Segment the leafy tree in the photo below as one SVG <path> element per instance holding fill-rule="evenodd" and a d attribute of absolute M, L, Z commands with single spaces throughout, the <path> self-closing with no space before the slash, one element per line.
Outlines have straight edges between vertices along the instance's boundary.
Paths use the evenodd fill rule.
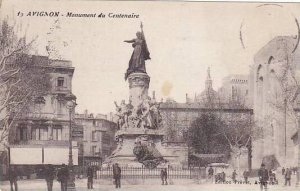
<path fill-rule="evenodd" d="M 227 154 L 229 153 L 229 148 L 224 136 L 220 133 L 220 128 L 221 122 L 219 118 L 213 113 L 203 113 L 200 117 L 193 121 L 189 129 L 188 130 L 187 137 L 187 141 L 189 146 L 192 150 L 192 151 L 196 153 L 207 154 L 214 154 L 218 153 Z"/>

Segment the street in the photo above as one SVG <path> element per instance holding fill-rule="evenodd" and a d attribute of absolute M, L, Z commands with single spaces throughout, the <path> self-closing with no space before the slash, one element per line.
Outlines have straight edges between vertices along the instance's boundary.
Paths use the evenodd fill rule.
<path fill-rule="evenodd" d="M 126 184 L 122 185 L 120 190 L 129 191 L 134 191 L 138 190 L 149 191 L 155 190 L 166 191 L 200 191 L 198 190 L 212 191 L 259 191 L 260 189 L 258 185 L 253 184 L 249 185 L 237 184 L 195 184 L 197 183 L 191 184 L 180 184 L 176 185 L 176 181 L 174 185 L 163 185 L 153 184 L 149 185 L 145 184 L 141 185 L 132 185 Z M 22 180 L 18 182 L 19 191 L 27 191 L 31 190 L 38 191 L 47 191 L 45 180 Z M 105 191 L 116 190 L 112 184 L 102 184 L 96 180 L 94 184 L 94 189 L 92 190 L 99 191 Z M 275 191 L 295 191 L 300 189 L 295 187 L 295 183 L 294 185 L 293 182 L 291 187 L 286 187 L 282 185 L 271 185 L 268 190 Z M 76 191 L 88 191 L 86 184 L 86 179 L 76 180 Z M 10 186 L 8 181 L 3 181 L 5 182 L 1 182 L 0 191 L 10 191 Z M 60 184 L 56 181 L 54 181 L 53 191 L 60 191 Z"/>

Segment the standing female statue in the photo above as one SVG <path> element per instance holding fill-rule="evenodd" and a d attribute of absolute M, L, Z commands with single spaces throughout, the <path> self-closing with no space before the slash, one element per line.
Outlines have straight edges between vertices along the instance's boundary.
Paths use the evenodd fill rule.
<path fill-rule="evenodd" d="M 136 34 L 137 38 L 136 38 L 132 40 L 126 40 L 123 42 L 131 43 L 134 49 L 130 59 L 129 64 L 127 71 L 125 75 L 125 81 L 131 73 L 135 72 L 139 72 L 146 73 L 145 60 L 151 59 L 150 58 L 150 54 L 148 50 L 146 42 L 143 31 L 143 26 L 141 22 L 141 33 L 139 30 Z"/>

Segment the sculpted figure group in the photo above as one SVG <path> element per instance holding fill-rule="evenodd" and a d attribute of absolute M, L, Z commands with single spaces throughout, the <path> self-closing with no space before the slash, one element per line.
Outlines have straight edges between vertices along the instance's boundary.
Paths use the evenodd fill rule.
<path fill-rule="evenodd" d="M 154 99 L 153 101 L 150 97 L 146 97 L 138 106 L 134 107 L 130 101 L 127 105 L 123 99 L 120 105 L 120 107 L 115 101 L 117 115 L 118 117 L 118 129 L 137 128 L 157 129 L 158 128 L 160 124 L 162 119 L 159 110 L 159 103 L 157 103 Z"/>
<path fill-rule="evenodd" d="M 141 136 L 136 139 L 135 146 L 133 150 L 134 155 L 136 156 L 136 160 L 141 163 L 145 165 L 146 168 L 148 168 L 152 169 L 156 167 L 160 164 L 164 162 L 167 162 L 162 156 L 160 152 L 155 148 L 155 145 L 152 139 L 146 135 L 142 136 Z"/>

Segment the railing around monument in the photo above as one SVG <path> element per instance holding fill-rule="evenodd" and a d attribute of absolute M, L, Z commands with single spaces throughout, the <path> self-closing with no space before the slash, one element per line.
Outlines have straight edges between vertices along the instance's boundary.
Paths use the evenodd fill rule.
<path fill-rule="evenodd" d="M 162 168 L 149 169 L 145 168 L 137 167 L 121 167 L 121 175 L 122 179 L 160 179 L 161 177 L 161 172 Z M 187 169 L 180 168 L 176 168 L 172 167 L 174 168 L 167 168 L 168 179 L 205 179 L 206 177 L 206 169 L 204 168 L 185 168 Z M 105 167 L 100 169 L 99 169 L 96 174 L 96 178 L 99 179 L 111 179 L 113 178 L 113 174 L 112 167 Z"/>

